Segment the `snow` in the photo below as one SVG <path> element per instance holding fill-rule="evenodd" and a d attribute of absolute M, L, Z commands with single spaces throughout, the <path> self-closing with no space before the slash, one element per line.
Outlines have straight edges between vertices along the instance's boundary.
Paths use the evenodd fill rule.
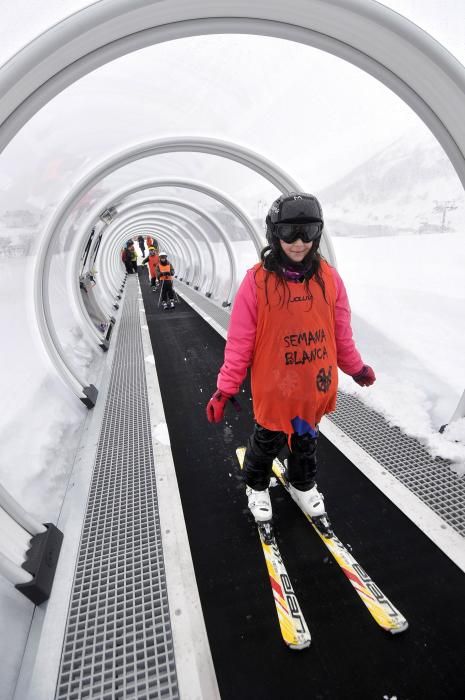
<path fill-rule="evenodd" d="M 359 387 L 348 377 L 340 372 L 340 388 L 356 395 L 365 403 L 385 416 L 389 423 L 397 426 L 405 433 L 416 438 L 435 456 L 440 456 L 455 462 L 454 469 L 462 474 L 465 467 L 465 429 L 448 427 L 442 435 L 437 431 L 449 422 L 465 387 L 465 334 L 465 286 L 463 276 L 465 265 L 465 241 L 461 233 L 446 233 L 372 238 L 334 238 L 338 267 L 347 289 L 352 309 L 352 323 L 355 339 L 365 363 L 373 367 L 377 376 L 377 382 L 369 389 Z"/>
<path fill-rule="evenodd" d="M 166 422 L 162 422 L 157 425 L 154 430 L 154 436 L 157 441 L 161 444 L 168 446 L 170 445 L 170 441 L 168 429 Z"/>
<path fill-rule="evenodd" d="M 428 233 L 452 231 L 461 232 L 465 230 L 465 198 L 462 185 L 450 162 L 436 140 L 424 125 L 418 124 L 415 129 L 409 131 L 333 184 L 319 193 L 324 205 L 325 218 L 332 235 L 368 236 Z"/>
<path fill-rule="evenodd" d="M 56 522 L 59 514 L 76 453 L 83 423 L 88 411 L 60 380 L 44 355 L 35 324 L 31 319 L 33 312 L 30 306 L 30 258 L 18 258 L 0 257 L 0 316 L 2 323 L 0 378 L 3 406 L 0 416 L 0 483 L 29 512 L 41 522 Z M 0 656 L 2 663 L 0 698 L 12 698 L 16 679 L 23 655 L 34 607 L 31 602 L 0 576 L 0 616 L 3 632 L 0 638 Z"/>

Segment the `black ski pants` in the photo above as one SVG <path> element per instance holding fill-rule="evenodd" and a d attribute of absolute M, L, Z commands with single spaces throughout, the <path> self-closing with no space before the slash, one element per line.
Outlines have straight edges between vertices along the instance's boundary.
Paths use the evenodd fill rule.
<path fill-rule="evenodd" d="M 272 471 L 272 462 L 287 443 L 289 437 L 283 432 L 269 430 L 255 422 L 254 432 L 249 438 L 243 464 L 244 478 L 247 485 L 256 490 L 264 490 L 268 488 Z M 314 485 L 317 468 L 316 454 L 317 448 L 317 438 L 307 434 L 300 436 L 295 433 L 291 435 L 290 446 L 290 452 L 287 463 L 287 475 L 290 482 L 295 488 L 304 491 L 311 489 Z"/>
<path fill-rule="evenodd" d="M 173 284 L 172 280 L 162 280 L 161 302 L 166 302 L 168 298 L 173 301 L 174 295 Z"/>

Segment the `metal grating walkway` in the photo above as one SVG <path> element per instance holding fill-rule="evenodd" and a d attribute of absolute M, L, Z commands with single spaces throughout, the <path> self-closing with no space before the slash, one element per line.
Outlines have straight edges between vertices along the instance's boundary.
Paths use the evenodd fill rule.
<path fill-rule="evenodd" d="M 401 432 L 399 428 L 389 425 L 384 418 L 366 406 L 354 396 L 339 392 L 336 412 L 327 417 L 342 430 L 369 455 L 410 490 L 447 523 L 465 537 L 465 478 L 459 476 L 450 469 L 449 462 L 441 458 L 433 458 L 419 442 Z"/>
<path fill-rule="evenodd" d="M 129 278 L 116 342 L 115 355 L 79 551 L 66 629 L 55 700 L 78 700 L 89 698 L 101 700 L 175 698 L 179 697 L 170 620 L 159 519 L 143 353 L 137 294 L 138 282 Z"/>

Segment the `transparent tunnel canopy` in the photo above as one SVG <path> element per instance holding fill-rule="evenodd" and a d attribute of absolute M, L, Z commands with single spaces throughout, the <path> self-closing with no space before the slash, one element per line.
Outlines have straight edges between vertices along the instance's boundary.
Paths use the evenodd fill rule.
<path fill-rule="evenodd" d="M 53 98 L 17 134 L 1 155 L 0 204 L 3 297 L 12 300 L 2 310 L 9 328 L 18 329 L 3 341 L 2 388 L 15 397 L 3 430 L 12 435 L 46 382 L 56 382 L 55 373 L 39 350 L 31 361 L 29 348 L 41 345 L 34 322 L 33 287 L 36 261 L 45 237 L 64 198 L 93 167 L 133 146 L 165 137 L 200 135 L 239 143 L 275 162 L 298 183 L 321 198 L 341 271 L 345 274 L 356 322 L 360 319 L 359 343 L 372 355 L 372 363 L 393 372 L 395 363 L 378 352 L 379 340 L 367 342 L 366 325 L 372 325 L 393 344 L 390 358 L 412 347 L 409 313 L 419 316 L 415 300 L 425 285 L 430 296 L 424 322 L 430 325 L 442 302 L 441 280 L 433 292 L 421 257 L 414 254 L 418 240 L 432 243 L 438 270 L 447 268 L 451 246 L 459 267 L 463 254 L 464 197 L 460 183 L 442 150 L 420 120 L 399 98 L 372 77 L 344 61 L 316 49 L 275 38 L 245 36 L 203 36 L 169 42 L 136 51 L 93 71 Z M 205 153 L 173 152 L 140 159 L 118 168 L 83 192 L 64 217 L 46 261 L 49 267 L 48 300 L 52 322 L 67 360 L 85 383 L 96 383 L 102 355 L 92 333 L 82 329 L 81 309 L 71 300 L 76 266 L 92 226 L 86 223 L 90 211 L 117 192 L 136 183 L 175 178 L 203 183 L 230 196 L 246 213 L 263 241 L 265 213 L 279 192 L 273 184 L 237 162 Z M 237 265 L 237 285 L 247 267 L 257 259 L 255 248 L 240 222 L 224 207 L 206 194 L 183 188 L 157 186 L 121 198 L 119 205 L 146 198 L 180 199 L 208 213 L 210 221 L 174 202 L 163 207 L 187 214 L 209 240 L 217 262 L 213 299 L 219 303 L 227 296 L 230 256 L 211 220 L 226 228 Z M 465 383 L 459 360 L 463 347 L 457 332 L 444 330 L 434 342 L 444 360 L 439 367 L 423 341 L 419 352 L 422 376 L 431 376 L 430 383 L 415 376 L 414 386 L 433 385 L 432 405 L 424 417 L 434 427 L 448 419 Z M 408 252 L 409 280 L 423 280 L 398 293 L 398 303 L 406 310 L 398 327 L 389 302 L 390 273 L 379 265 L 387 250 L 394 261 L 400 244 Z M 94 296 L 98 303 L 91 322 L 97 330 L 112 311 L 110 284 L 99 284 L 97 256 Z M 456 273 L 452 277 L 449 329 L 459 328 L 463 321 L 460 301 L 464 291 Z M 206 257 L 201 289 L 207 288 L 212 267 L 198 229 L 190 231 Z M 6 475 L 22 458 L 13 443 L 1 471 Z M 30 440 L 44 449 L 50 437 L 37 430 Z M 380 322 L 377 303 L 383 298 L 382 308 L 390 323 Z M 83 415 L 70 395 L 70 414 Z M 457 366 L 453 387 L 446 366 Z M 22 370 L 13 374 L 5 366 L 11 362 Z M 63 12 L 63 4 L 55 4 L 58 20 Z M 424 183 L 416 176 L 419 166 L 424 174 Z M 75 11 L 80 3 L 69 3 L 68 10 Z M 375 279 L 379 295 L 371 293 Z M 433 236 L 443 236 L 434 246 Z M 36 17 L 39 28 L 45 17 Z M 17 321 L 28 317 L 28 325 Z"/>
<path fill-rule="evenodd" d="M 359 272 L 360 262 L 379 281 L 380 240 L 386 237 L 386 249 L 395 252 L 404 237 L 425 234 L 443 236 L 434 256 L 444 253 L 445 259 L 463 229 L 464 211 L 462 188 L 442 151 L 416 115 L 380 82 L 339 58 L 293 42 L 257 36 L 205 36 L 178 40 L 135 51 L 89 73 L 52 99 L 16 135 L 0 157 L 0 211 L 4 298 L 14 299 L 2 310 L 8 327 L 22 329 L 8 334 L 2 348 L 4 363 L 22 367 L 21 373 L 1 372 L 3 391 L 16 397 L 5 425 L 13 426 L 51 371 L 43 353 L 35 351 L 32 370 L 28 349 L 38 344 L 32 296 L 35 260 L 50 222 L 67 193 L 95 165 L 131 146 L 167 136 L 204 135 L 245 145 L 278 164 L 306 189 L 320 195 L 341 268 L 346 271 L 355 316 L 369 324 L 376 320 L 377 332 L 387 333 L 397 349 L 413 346 L 403 323 L 397 328 L 394 321 L 383 327 L 376 309 L 369 311 L 365 300 L 374 298 Z M 49 302 L 51 317 L 66 356 L 87 383 L 97 381 L 100 353 L 91 335 L 82 332 L 79 310 L 68 296 L 73 285 L 70 253 L 78 243 L 74 239 L 93 205 L 133 182 L 173 177 L 201 181 L 229 194 L 246 212 L 261 236 L 267 207 L 278 192 L 272 184 L 236 162 L 206 154 L 176 152 L 138 160 L 116 170 L 86 191 L 66 218 L 50 256 Z M 48 3 L 46 12 L 23 2 L 5 6 L 2 55 L 5 60 L 46 27 L 89 4 L 84 2 Z M 238 279 L 254 260 L 255 250 L 241 226 L 228 211 L 205 195 L 185 189 L 157 187 L 155 197 L 179 197 L 203 209 L 227 227 L 238 266 Z M 460 59 L 461 44 L 452 19 L 456 3 L 442 14 L 427 2 L 422 14 L 415 3 L 384 3 L 403 12 L 431 32 L 433 19 L 442 39 Z M 450 386 L 449 374 L 442 376 L 431 355 L 422 359 L 436 389 L 430 416 L 433 426 L 447 419 L 465 383 L 457 366 L 459 381 Z M 229 257 L 213 226 L 192 213 L 214 248 L 219 276 L 213 299 L 220 301 L 226 294 Z M 463 348 L 458 338 L 443 331 L 435 341 L 446 366 L 456 366 Z M 426 180 L 416 184 L 411 199 L 395 182 L 411 183 L 420 164 Z M 410 277 L 426 280 L 419 258 L 409 256 Z M 95 294 L 102 312 L 112 313 L 108 295 L 100 293 L 97 273 Z M 377 154 L 371 167 L 378 172 L 377 182 L 361 175 L 361 167 Z M 452 328 L 462 323 L 460 305 L 450 302 Z M 206 261 L 202 285 L 205 289 L 212 263 Z M 452 293 L 455 300 L 464 294 L 458 279 Z M 430 298 L 428 308 L 440 309 L 441 297 Z M 454 257 L 460 265 L 462 250 L 460 240 Z M 21 458 L 13 448 L 7 464 Z M 406 250 L 415 249 L 416 241 L 409 240 Z M 169 204 L 168 208 L 181 212 L 181 205 Z M 31 318 L 26 328 L 17 319 Z M 144 190 L 144 196 L 153 195 L 155 190 Z M 206 249 L 197 231 L 198 245 Z M 27 11 L 28 23 L 19 21 Z M 97 312 L 92 323 L 100 325 Z M 128 200 L 141 198 L 136 192 Z"/>
<path fill-rule="evenodd" d="M 2 320 L 0 378 L 4 406 L 0 420 L 0 483 L 42 521 L 57 519 L 87 410 L 58 374 L 45 350 L 38 322 L 38 289 L 42 290 L 49 322 L 66 363 L 85 385 L 99 385 L 106 357 L 98 344 L 109 320 L 124 271 L 120 256 L 126 235 L 159 234 L 188 279 L 219 305 L 232 298 L 246 270 L 259 259 L 250 231 L 265 245 L 264 218 L 279 190 L 277 185 L 233 158 L 181 149 L 117 164 L 119 155 L 161 139 L 204 138 L 235 144 L 268 160 L 322 201 L 326 226 L 351 303 L 355 336 L 364 360 L 375 368 L 379 379 L 371 395 L 362 397 L 395 424 L 449 457 L 446 445 L 437 443 L 437 429 L 449 420 L 465 386 L 465 281 L 465 199 L 462 185 L 443 149 L 413 110 L 379 80 L 334 55 L 295 42 L 263 36 L 215 34 L 175 40 L 136 50 L 89 72 L 51 99 L 20 129 L 0 155 L 0 312 Z M 19 0 L 1 3 L 0 65 L 42 32 L 91 3 L 75 0 L 40 3 Z M 393 0 L 383 3 L 418 23 L 464 63 L 463 20 L 460 0 L 442 3 Z M 222 193 L 244 214 L 251 230 L 214 194 Z M 90 174 L 110 161 L 117 165 L 94 182 Z M 99 217 L 107 207 L 116 207 L 116 217 L 107 222 Z M 354 392 L 351 381 L 341 377 L 344 390 Z M 95 238 L 84 256 L 93 229 Z"/>

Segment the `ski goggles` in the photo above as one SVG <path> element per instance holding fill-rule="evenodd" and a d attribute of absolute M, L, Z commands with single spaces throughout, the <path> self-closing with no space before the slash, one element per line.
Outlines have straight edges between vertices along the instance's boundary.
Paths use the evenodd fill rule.
<path fill-rule="evenodd" d="M 320 237 L 323 229 L 323 223 L 319 221 L 314 222 L 302 223 L 277 223 L 274 227 L 274 232 L 277 237 L 286 243 L 292 243 L 299 239 L 306 243 L 313 241 Z"/>

